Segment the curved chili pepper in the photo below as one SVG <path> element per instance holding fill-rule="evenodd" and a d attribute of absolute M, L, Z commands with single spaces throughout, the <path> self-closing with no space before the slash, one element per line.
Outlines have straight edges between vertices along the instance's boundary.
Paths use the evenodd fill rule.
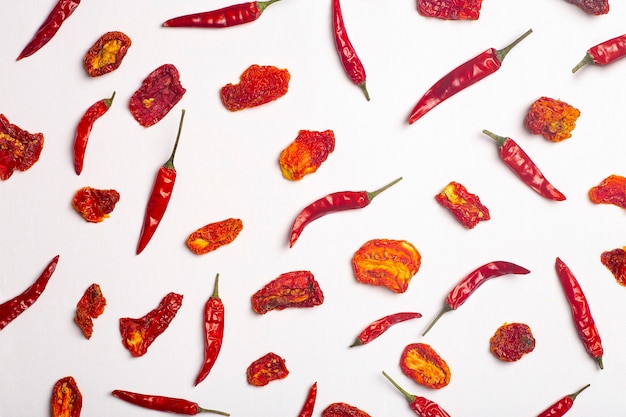
<path fill-rule="evenodd" d="M 298 416 L 299 417 L 311 417 L 313 413 L 316 400 L 317 392 L 317 382 L 312 384 L 309 390 L 304 404 Z"/>
<path fill-rule="evenodd" d="M 29 307 L 37 301 L 45 289 L 58 263 L 59 255 L 56 255 L 49 263 L 42 273 L 31 286 L 15 297 L 1 304 L 0 305 L 0 330 L 4 329 L 5 327 L 22 313 Z"/>
<path fill-rule="evenodd" d="M 163 396 L 142 394 L 123 390 L 115 390 L 111 392 L 113 396 L 122 400 L 138 406 L 159 411 L 169 412 L 178 414 L 193 415 L 201 413 L 212 413 L 227 416 L 231 414 L 221 411 L 199 407 L 197 403 L 188 400 L 177 398 Z"/>
<path fill-rule="evenodd" d="M 575 399 L 581 392 L 590 386 L 590 384 L 586 385 L 577 391 L 571 394 L 565 396 L 556 402 L 538 415 L 538 417 L 560 417 L 567 413 L 572 407 Z"/>
<path fill-rule="evenodd" d="M 21 52 L 17 59 L 18 61 L 35 53 L 52 39 L 59 29 L 64 21 L 73 13 L 80 3 L 80 0 L 58 0 L 54 7 L 37 31 L 32 39 Z"/>
<path fill-rule="evenodd" d="M 364 208 L 370 204 L 374 197 L 393 185 L 400 181 L 401 177 L 373 192 L 361 191 L 345 191 L 333 193 L 315 201 L 304 208 L 297 216 L 293 224 L 290 235 L 290 248 L 294 245 L 305 227 L 313 221 L 328 214 L 340 211 Z"/>
<path fill-rule="evenodd" d="M 409 403 L 412 410 L 420 417 L 450 417 L 450 415 L 439 405 L 433 401 L 423 397 L 414 395 L 409 393 L 401 387 L 383 370 L 383 375 L 403 394 Z"/>
<path fill-rule="evenodd" d="M 196 386 L 207 377 L 216 361 L 222 345 L 224 330 L 224 325 L 225 309 L 222 301 L 219 297 L 218 290 L 219 273 L 215 278 L 214 290 L 212 295 L 206 303 L 204 309 L 205 348 L 205 357 L 204 362 L 195 381 Z"/>
<path fill-rule="evenodd" d="M 555 201 L 562 201 L 567 198 L 548 181 L 536 165 L 526 153 L 513 139 L 497 135 L 487 130 L 483 130 L 484 133 L 495 141 L 499 149 L 499 156 L 520 179 L 533 190 L 543 197 Z"/>
<path fill-rule="evenodd" d="M 455 310 L 467 301 L 470 295 L 480 286 L 485 282 L 492 278 L 510 274 L 524 275 L 529 273 L 529 270 L 516 264 L 505 261 L 494 261 L 483 265 L 473 271 L 462 279 L 451 291 L 447 297 L 443 308 L 422 334 L 423 337 L 429 331 L 442 315 L 451 310 Z"/>
<path fill-rule="evenodd" d="M 374 321 L 361 331 L 350 347 L 364 345 L 372 341 L 377 338 L 389 329 L 389 328 L 398 323 L 417 318 L 419 318 L 423 315 L 417 312 L 401 312 L 399 313 L 391 314 Z"/>
<path fill-rule="evenodd" d="M 571 309 L 573 320 L 579 336 L 586 350 L 596 361 L 601 369 L 603 369 L 602 357 L 603 353 L 603 349 L 601 339 L 590 310 L 587 300 L 583 291 L 574 275 L 567 265 L 557 256 L 555 264 L 556 271 L 560 282 L 562 286 Z"/>
<path fill-rule="evenodd" d="M 237 4 L 210 11 L 191 14 L 173 18 L 164 22 L 162 26 L 167 27 L 187 27 L 218 28 L 229 27 L 242 24 L 249 23 L 258 19 L 266 8 L 279 0 L 268 0 L 266 1 L 255 1 Z"/>
<path fill-rule="evenodd" d="M 345 72 L 353 83 L 360 87 L 368 101 L 370 100 L 369 94 L 366 87 L 366 73 L 364 67 L 353 46 L 347 34 L 344 22 L 339 0 L 333 0 L 332 4 L 333 24 L 333 29 L 336 48 L 340 56 L 341 62 Z"/>
<path fill-rule="evenodd" d="M 154 234 L 163 217 L 170 200 L 174 185 L 177 173 L 173 163 L 181 133 L 185 112 L 184 108 L 182 112 L 177 135 L 173 149 L 169 159 L 160 168 L 157 174 L 150 197 L 148 201 L 136 252 L 136 254 L 140 254 L 145 248 Z"/>
<path fill-rule="evenodd" d="M 92 128 L 96 120 L 97 120 L 107 112 L 111 106 L 116 93 L 113 91 L 112 97 L 100 100 L 90 106 L 81 118 L 76 130 L 74 145 L 74 165 L 76 174 L 78 175 L 82 172 L 86 148 Z"/>
<path fill-rule="evenodd" d="M 422 97 L 415 106 L 408 119 L 408 123 L 412 124 L 442 102 L 459 92 L 490 75 L 497 71 L 501 66 L 504 59 L 510 50 L 525 38 L 532 33 L 532 28 L 503 49 L 498 50 L 491 48 L 462 64 L 447 74 L 434 84 Z"/>
<path fill-rule="evenodd" d="M 608 40 L 594 46 L 587 51 L 583 59 L 572 69 L 572 73 L 574 73 L 587 64 L 606 65 L 611 63 L 625 56 L 626 56 L 626 34 Z"/>

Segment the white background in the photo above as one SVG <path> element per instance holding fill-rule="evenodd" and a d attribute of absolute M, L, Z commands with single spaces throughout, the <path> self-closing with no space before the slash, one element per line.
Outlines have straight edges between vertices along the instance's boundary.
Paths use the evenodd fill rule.
<path fill-rule="evenodd" d="M 227 6 L 229 1 L 84 1 L 49 43 L 31 57 L 15 60 L 54 5 L 54 0 L 0 1 L 0 112 L 22 129 L 45 134 L 45 145 L 38 164 L 0 184 L 0 301 L 8 300 L 28 287 L 57 253 L 59 265 L 42 297 L 0 333 L 0 416 L 9 417 L 47 415 L 53 383 L 72 374 L 84 395 L 83 416 L 155 415 L 110 396 L 113 389 L 181 397 L 239 416 L 297 416 L 311 383 L 318 381 L 317 416 L 330 402 L 348 402 L 375 417 L 413 415 L 404 398 L 380 374 L 384 369 L 411 393 L 435 400 L 453 416 L 532 416 L 589 382 L 569 416 L 623 416 L 626 336 L 624 331 L 625 293 L 599 259 L 601 252 L 626 245 L 624 210 L 591 204 L 586 192 L 610 174 L 624 175 L 625 61 L 570 73 L 589 47 L 625 32 L 626 5 L 615 0 L 608 15 L 592 16 L 563 0 L 484 1 L 479 21 L 453 23 L 419 16 L 414 1 L 343 0 L 342 5 L 347 31 L 366 68 L 371 102 L 345 76 L 333 44 L 330 0 L 284 0 L 269 7 L 257 22 L 226 30 L 161 28 L 167 18 Z M 375 238 L 405 239 L 417 246 L 423 264 L 404 295 L 355 282 L 350 257 L 365 241 Z M 489 47 L 502 48 L 530 28 L 535 32 L 511 51 L 498 72 L 440 105 L 412 126 L 405 121 L 420 96 L 445 73 Z M 291 71 L 288 95 L 263 107 L 230 113 L 220 103 L 219 88 L 233 81 L 251 64 L 272 65 Z M 166 62 L 176 65 L 187 93 L 169 115 L 151 128 L 141 127 L 128 112 L 128 99 L 152 70 Z M 326 296 L 323 305 L 310 309 L 274 311 L 260 317 L 250 310 L 250 295 L 282 273 L 301 269 L 312 270 Z M 570 266 L 585 291 L 605 347 L 604 370 L 599 370 L 580 343 L 553 265 L 558 255 Z M 147 249 L 137 257 L 135 250 L 147 200 L 158 167 L 169 157 L 182 108 L 187 112 L 175 164 L 179 174 L 167 213 Z M 120 343 L 119 317 L 143 317 L 171 290 L 185 295 L 178 316 L 142 358 L 132 358 Z M 276 159 L 301 129 L 335 131 L 336 149 L 318 171 L 295 183 L 282 178 Z M 403 180 L 376 198 L 366 209 L 327 216 L 310 225 L 293 248 L 288 248 L 288 233 L 294 218 L 305 205 L 333 191 L 373 190 L 402 175 Z M 562 203 L 545 200 L 526 187 L 499 159 L 494 143 L 481 132 L 483 128 L 515 139 L 568 199 Z M 542 95 L 564 100 L 582 111 L 571 140 L 553 144 L 526 131 L 522 122 L 529 105 Z M 456 282 L 475 268 L 494 259 L 515 262 L 531 270 L 530 275 L 501 277 L 485 284 L 460 309 L 445 315 L 425 337 L 419 336 Z M 414 342 L 429 343 L 448 363 L 452 372 L 451 384 L 437 391 L 419 386 L 401 373 L 398 362 L 403 347 Z M 192 386 L 203 359 L 202 308 L 212 291 L 215 273 L 220 273 L 220 294 L 226 308 L 226 332 L 220 357 L 207 379 L 197 387 Z M 119 70 L 95 79 L 86 76 L 81 57 L 102 33 L 114 30 L 124 31 L 134 42 Z M 451 180 L 461 182 L 490 209 L 492 219 L 466 231 L 433 197 Z M 489 338 L 502 323 L 517 321 L 530 325 L 537 340 L 536 349 L 516 363 L 502 363 L 489 352 Z M 200 226 L 230 217 L 242 218 L 245 227 L 234 243 L 203 256 L 195 256 L 183 245 L 187 235 Z M 86 223 L 70 206 L 75 191 L 86 186 L 117 189 L 122 197 L 110 218 L 99 224 Z M 76 124 L 88 106 L 117 92 L 112 108 L 93 128 L 81 177 L 74 174 L 71 151 Z M 99 283 L 109 304 L 95 323 L 93 339 L 87 341 L 73 321 L 77 301 L 92 282 Z M 247 386 L 245 370 L 251 362 L 271 350 L 285 358 L 291 375 L 262 388 Z M 376 318 L 399 311 L 419 311 L 423 318 L 398 325 L 370 345 L 348 349 L 358 332 Z"/>

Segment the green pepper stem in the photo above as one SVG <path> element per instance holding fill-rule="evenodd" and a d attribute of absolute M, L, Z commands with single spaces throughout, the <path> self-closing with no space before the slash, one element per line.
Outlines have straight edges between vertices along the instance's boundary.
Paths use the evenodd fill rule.
<path fill-rule="evenodd" d="M 270 5 L 280 0 L 268 0 L 266 1 L 257 1 L 257 6 L 259 10 L 261 13 Z"/>
<path fill-rule="evenodd" d="M 498 146 L 499 147 L 503 146 L 507 138 L 502 136 L 497 135 L 485 129 L 482 132 L 488 136 L 495 141 Z"/>
<path fill-rule="evenodd" d="M 423 337 L 434 325 L 440 318 L 441 316 L 447 312 L 452 310 L 452 309 L 448 303 L 446 302 L 444 306 L 438 314 L 433 320 L 422 334 Z"/>
<path fill-rule="evenodd" d="M 365 95 L 367 101 L 370 101 L 370 97 L 368 91 L 366 87 L 366 83 L 364 82 L 360 84 L 359 85 L 359 86 Z"/>
<path fill-rule="evenodd" d="M 401 177 L 400 177 L 388 184 L 376 190 L 371 192 L 367 192 L 367 197 L 369 202 L 375 197 L 398 182 L 403 178 Z"/>
<path fill-rule="evenodd" d="M 219 299 L 218 287 L 219 277 L 219 273 L 217 273 L 215 278 L 214 287 L 214 289 L 211 298 L 218 299 Z"/>
<path fill-rule="evenodd" d="M 113 101 L 116 94 L 116 93 L 114 90 L 111 97 L 104 100 L 104 104 L 108 107 L 111 107 Z"/>
<path fill-rule="evenodd" d="M 225 416 L 230 416 L 230 413 L 225 412 L 217 410 L 210 409 L 206 409 L 201 407 L 198 407 L 197 412 L 197 414 L 202 413 L 210 413 L 217 414 Z"/>
<path fill-rule="evenodd" d="M 507 46 L 501 49 L 496 51 L 496 55 L 499 61 L 502 62 L 510 50 L 532 33 L 532 29 L 530 29 L 510 44 Z"/>
<path fill-rule="evenodd" d="M 598 365 L 600 369 L 604 369 L 603 366 L 602 356 L 598 356 L 600 357 L 595 358 L 597 363 L 598 363 Z"/>
<path fill-rule="evenodd" d="M 405 396 L 407 400 L 411 403 L 416 399 L 415 395 L 409 393 L 401 387 L 384 371 L 382 371 L 382 373 L 394 386 L 397 389 Z"/>
<path fill-rule="evenodd" d="M 169 159 L 168 159 L 164 165 L 165 168 L 170 169 L 175 169 L 174 166 L 174 158 L 177 148 L 181 134 L 183 122 L 185 114 L 185 110 L 183 108 L 181 115 L 181 117 L 179 123 L 178 131 L 173 149 Z"/>
<path fill-rule="evenodd" d="M 588 64 L 592 64 L 594 62 L 593 59 L 589 53 L 587 53 L 581 61 L 572 69 L 572 73 L 574 73 L 578 71 L 579 69 Z"/>
<path fill-rule="evenodd" d="M 589 384 L 586 385 L 577 391 L 569 395 L 568 396 L 574 401 L 579 394 L 591 385 Z"/>

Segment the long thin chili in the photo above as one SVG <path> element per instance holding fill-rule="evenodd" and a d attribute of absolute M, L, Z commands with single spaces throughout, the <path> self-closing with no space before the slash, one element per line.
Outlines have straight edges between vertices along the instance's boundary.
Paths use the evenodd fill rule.
<path fill-rule="evenodd" d="M 311 417 L 313 413 L 317 395 L 317 382 L 313 383 L 308 392 L 304 403 L 298 416 L 299 417 Z"/>
<path fill-rule="evenodd" d="M 359 333 L 350 347 L 353 347 L 367 344 L 379 337 L 391 327 L 396 324 L 409 320 L 419 318 L 423 315 L 417 312 L 400 312 L 385 316 L 379 319 L 374 321 Z"/>
<path fill-rule="evenodd" d="M 577 391 L 571 394 L 567 395 L 560 399 L 538 415 L 538 417 L 560 417 L 567 413 L 572 407 L 575 399 L 581 392 L 590 386 L 590 384 L 588 384 L 583 387 Z"/>
<path fill-rule="evenodd" d="M 210 409 L 202 408 L 195 402 L 184 399 L 155 395 L 142 394 L 123 390 L 115 390 L 111 392 L 113 396 L 122 400 L 141 407 L 159 411 L 169 412 L 178 414 L 193 415 L 201 413 L 211 413 L 227 416 L 231 415 L 226 412 Z"/>
<path fill-rule="evenodd" d="M 210 28 L 218 28 L 229 27 L 252 22 L 258 19 L 266 8 L 279 0 L 269 0 L 265 1 L 255 1 L 232 5 L 222 8 L 210 11 L 197 13 L 176 17 L 165 21 L 162 26 L 167 27 L 187 27 Z"/>
<path fill-rule="evenodd" d="M 205 356 L 203 364 L 196 378 L 195 385 L 197 385 L 207 377 L 215 363 L 220 352 L 223 340 L 225 321 L 225 308 L 223 303 L 219 296 L 218 290 L 219 274 L 216 274 L 213 293 L 206 303 L 204 309 L 204 326 L 205 348 Z"/>
<path fill-rule="evenodd" d="M 574 73 L 587 64 L 606 65 L 611 63 L 625 56 L 626 56 L 626 34 L 607 40 L 588 49 L 582 60 L 572 69 L 572 73 Z"/>
<path fill-rule="evenodd" d="M 422 97 L 414 107 L 408 119 L 408 123 L 412 124 L 442 102 L 459 92 L 490 75 L 496 72 L 501 66 L 504 59 L 510 50 L 525 38 L 532 33 L 532 28 L 506 47 L 499 50 L 491 48 L 462 64 L 447 74 L 435 83 Z"/>
<path fill-rule="evenodd" d="M 409 403 L 411 409 L 420 417 L 450 417 L 450 415 L 439 405 L 433 401 L 421 396 L 414 395 L 409 393 L 401 387 L 384 371 L 382 371 L 383 374 L 392 384 L 398 390 L 403 394 Z"/>
<path fill-rule="evenodd" d="M 73 151 L 74 155 L 74 165 L 76 174 L 80 175 L 83 168 L 85 154 L 87 145 L 94 123 L 108 111 L 111 106 L 116 93 L 114 91 L 110 98 L 102 99 L 91 105 L 82 116 L 78 124 L 76 131 Z"/>

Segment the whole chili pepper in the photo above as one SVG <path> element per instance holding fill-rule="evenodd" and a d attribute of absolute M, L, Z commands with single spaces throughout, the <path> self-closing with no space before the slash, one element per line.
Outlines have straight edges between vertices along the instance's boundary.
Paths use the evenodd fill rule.
<path fill-rule="evenodd" d="M 499 156 L 520 179 L 528 186 L 543 197 L 555 201 L 562 201 L 567 198 L 550 183 L 536 165 L 526 153 L 513 139 L 497 135 L 487 130 L 483 130 L 484 133 L 495 141 L 499 149 Z"/>
<path fill-rule="evenodd" d="M 586 385 L 577 391 L 571 394 L 565 396 L 556 402 L 538 415 L 538 417 L 560 417 L 567 413 L 572 407 L 575 399 L 581 392 L 590 386 L 590 384 Z"/>
<path fill-rule="evenodd" d="M 586 350 L 596 361 L 601 369 L 603 369 L 603 364 L 602 360 L 603 350 L 601 339 L 593 318 L 585 294 L 569 267 L 557 256 L 555 266 L 559 280 L 562 286 L 571 309 L 573 320 L 579 336 Z"/>
<path fill-rule="evenodd" d="M 222 345 L 224 330 L 225 307 L 222 301 L 219 297 L 218 291 L 219 273 L 215 278 L 214 290 L 212 295 L 205 304 L 204 313 L 205 358 L 203 364 L 195 381 L 196 386 L 207 377 L 216 361 Z"/>
<path fill-rule="evenodd" d="M 400 312 L 385 316 L 373 322 L 360 332 L 350 347 L 364 345 L 379 337 L 391 327 L 396 324 L 409 320 L 419 318 L 423 315 L 417 312 Z"/>
<path fill-rule="evenodd" d="M 412 410 L 420 417 L 450 417 L 450 415 L 440 406 L 436 403 L 424 397 L 414 395 L 409 393 L 401 387 L 383 370 L 383 375 L 405 396 L 409 403 Z"/>
<path fill-rule="evenodd" d="M 309 390 L 304 404 L 298 416 L 299 417 L 311 417 L 313 413 L 316 400 L 317 392 L 317 382 L 312 384 Z"/>
<path fill-rule="evenodd" d="M 82 172 L 86 148 L 92 128 L 96 120 L 97 120 L 107 112 L 111 106 L 116 93 L 114 91 L 110 98 L 102 99 L 91 105 L 82 116 L 78 124 L 76 131 L 73 151 L 74 153 L 74 165 L 76 174 L 78 175 Z"/>
<path fill-rule="evenodd" d="M 500 68 L 504 59 L 510 50 L 525 38 L 532 33 L 532 29 L 530 29 L 512 43 L 504 48 L 499 50 L 491 48 L 462 64 L 447 74 L 438 81 L 423 95 L 414 108 L 409 116 L 408 123 L 411 124 L 419 119 L 439 104 L 452 96 L 495 72 Z"/>
<path fill-rule="evenodd" d="M 455 310 L 463 304 L 475 290 L 485 282 L 492 278 L 510 274 L 524 275 L 530 272 L 528 269 L 507 261 L 493 261 L 479 267 L 463 278 L 450 292 L 447 297 L 443 308 L 422 334 L 422 336 L 428 332 L 443 314 L 451 310 Z"/>
<path fill-rule="evenodd" d="M 372 192 L 362 191 L 345 191 L 333 193 L 315 201 L 304 208 L 297 216 L 293 224 L 290 235 L 290 247 L 294 247 L 293 246 L 306 226 L 315 220 L 328 214 L 340 211 L 364 208 L 370 204 L 374 197 L 393 185 L 400 181 L 402 176 L 388 184 Z"/>
<path fill-rule="evenodd" d="M 202 408 L 195 402 L 183 399 L 163 396 L 143 394 L 121 390 L 114 390 L 111 394 L 115 397 L 141 407 L 155 410 L 188 415 L 195 415 L 201 413 L 210 413 L 228 416 L 231 415 L 226 412 L 210 409 Z"/>
<path fill-rule="evenodd" d="M 187 27 L 218 28 L 229 27 L 252 22 L 258 19 L 266 8 L 279 0 L 269 0 L 265 1 L 256 1 L 241 3 L 210 11 L 197 13 L 176 17 L 168 20 L 163 23 L 163 27 Z"/>
<path fill-rule="evenodd" d="M 51 402 L 51 417 L 80 417 L 83 397 L 75 380 L 72 376 L 67 376 L 58 380 L 53 386 Z"/>
<path fill-rule="evenodd" d="M 336 48 L 340 56 L 341 62 L 345 72 L 353 83 L 360 87 L 368 101 L 370 100 L 369 94 L 366 87 L 366 73 L 364 67 L 353 46 L 347 34 L 344 22 L 339 0 L 333 0 L 332 4 L 333 24 L 333 31 Z"/>
<path fill-rule="evenodd" d="M 20 60 L 35 53 L 52 39 L 66 19 L 73 13 L 80 3 L 80 0 L 58 0 L 54 7 L 37 31 L 32 39 L 21 52 L 17 59 Z"/>
<path fill-rule="evenodd" d="M 588 49 L 583 59 L 572 69 L 572 73 L 574 73 L 587 64 L 606 65 L 611 63 L 625 56 L 626 56 L 626 34 L 602 42 Z"/>
<path fill-rule="evenodd" d="M 178 131 L 173 149 L 169 159 L 160 168 L 157 174 L 150 197 L 148 201 L 136 252 L 136 254 L 140 254 L 145 248 L 154 234 L 163 217 L 170 200 L 174 185 L 177 173 L 173 163 L 178 144 L 181 134 L 183 122 L 185 114 L 185 110 L 183 108 L 180 120 Z"/>
<path fill-rule="evenodd" d="M 0 305 L 0 330 L 4 329 L 5 327 L 22 313 L 29 307 L 37 301 L 45 289 L 58 263 L 59 255 L 56 255 L 49 263 L 42 273 L 33 284 L 20 294 L 13 298 L 1 304 Z"/>

